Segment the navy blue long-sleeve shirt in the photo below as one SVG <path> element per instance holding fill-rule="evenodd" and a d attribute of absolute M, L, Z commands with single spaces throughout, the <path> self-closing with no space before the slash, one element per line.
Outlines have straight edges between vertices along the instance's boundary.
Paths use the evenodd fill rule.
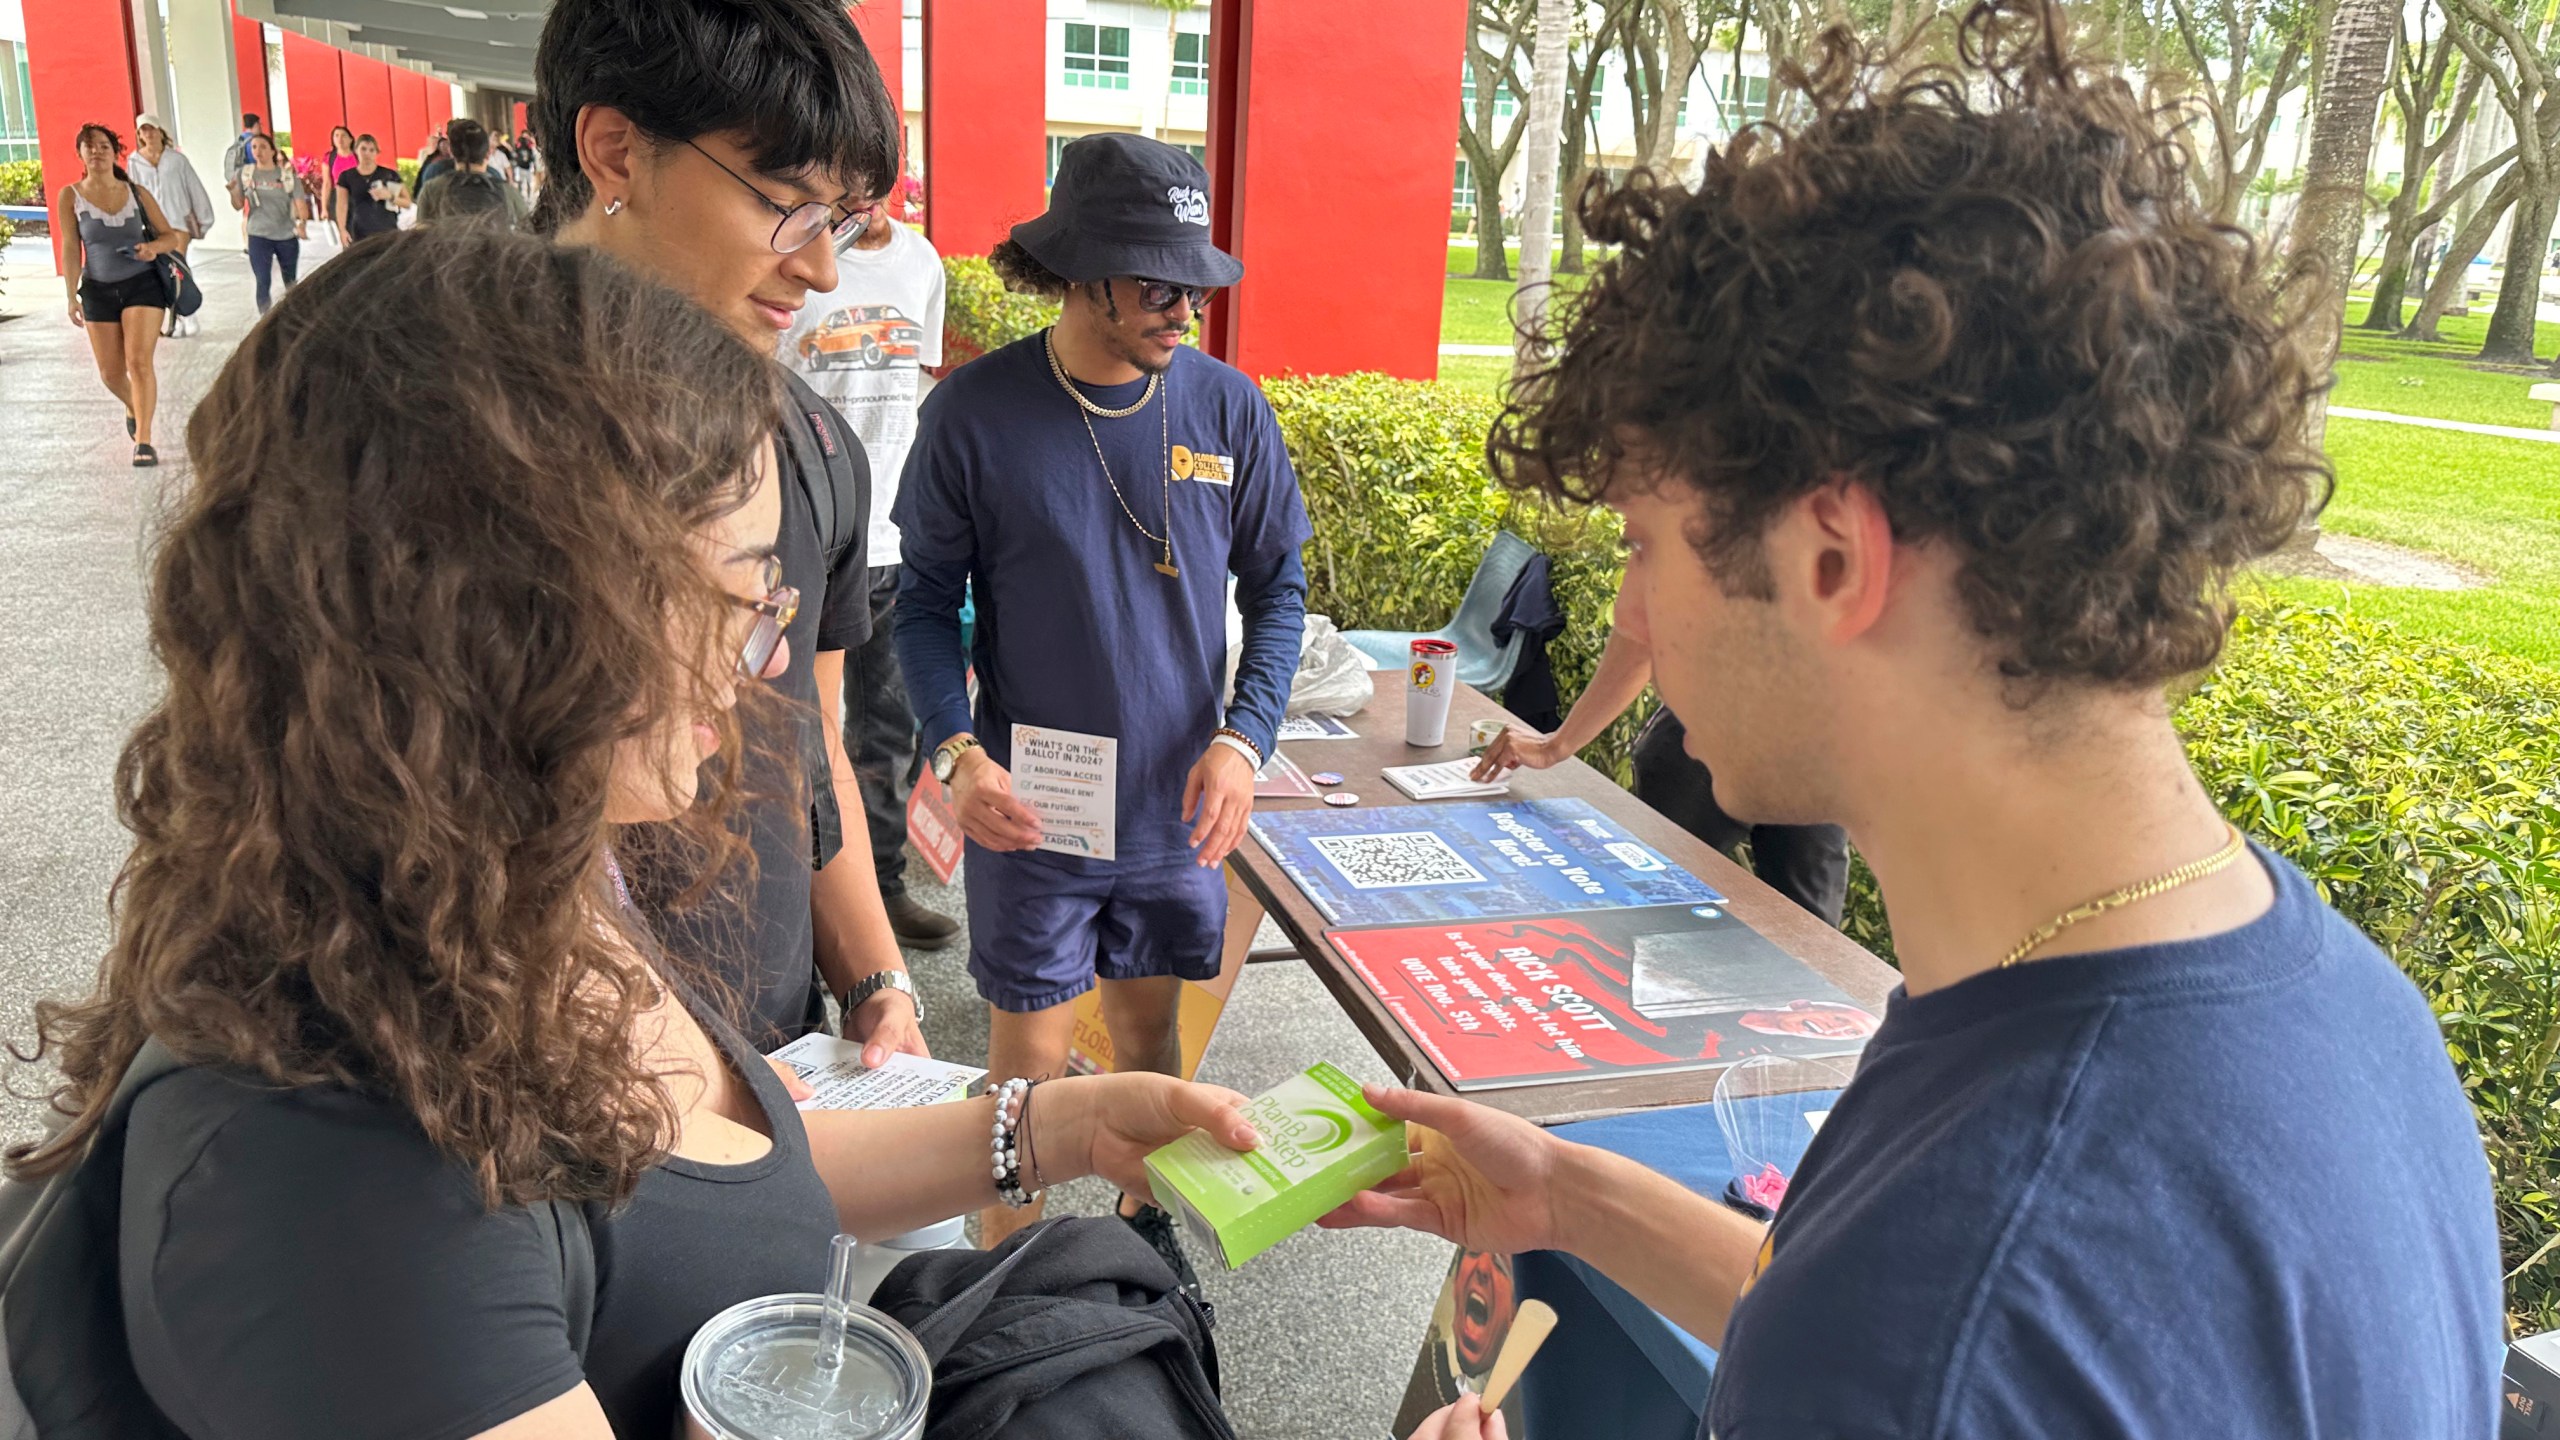
<path fill-rule="evenodd" d="M 1189 347 L 1178 351 L 1158 400 L 1128 418 L 1084 418 L 1051 373 L 1038 335 L 961 367 L 926 400 L 893 515 L 901 533 L 903 576 L 894 625 L 902 666 L 926 747 L 967 729 L 1005 766 L 1015 722 L 1116 737 L 1119 847 L 1122 860 L 1155 859 L 1187 849 L 1180 811 L 1185 778 L 1222 724 L 1239 730 L 1270 755 L 1302 645 L 1306 581 L 1298 552 L 1310 533 L 1296 478 L 1268 401 L 1243 374 Z M 1226 579 L 1232 573 L 1245 631 L 1231 702 L 1220 705 L 1226 652 Z M 1103 408 L 1126 408 L 1144 394 L 1145 382 L 1082 389 Z M 963 655 L 958 612 L 974 585 L 975 645 Z M 1168 509 L 1177 578 L 1158 572 L 1164 549 L 1137 529 L 1165 535 Z M 964 688 L 971 663 L 981 686 L 974 721 Z"/>

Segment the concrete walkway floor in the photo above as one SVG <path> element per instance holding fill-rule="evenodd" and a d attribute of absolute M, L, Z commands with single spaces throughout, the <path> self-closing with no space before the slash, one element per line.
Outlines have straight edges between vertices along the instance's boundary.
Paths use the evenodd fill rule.
<path fill-rule="evenodd" d="M 127 844 L 115 819 L 111 781 L 116 753 L 160 686 L 144 640 L 142 569 L 154 519 L 187 484 L 183 421 L 255 317 L 245 257 L 213 251 L 197 257 L 206 300 L 200 335 L 161 346 L 160 469 L 132 470 L 119 407 L 96 378 L 84 336 L 67 322 L 59 285 L 37 244 L 20 240 L 1 259 L 0 323 L 0 798 L 0 1039 L 26 1044 L 37 999 L 85 994 L 108 940 L 108 891 Z M 1228 1405 L 1245 1440 L 1375 1440 L 1386 1435 L 1448 1260 L 1449 1246 L 1416 1235 L 1304 1233 L 1233 1275 L 1209 1275 Z M 1247 971 L 1209 1049 L 1202 1078 L 1253 1093 L 1322 1058 L 1367 1079 L 1389 1078 L 1319 983 L 1298 964 L 1260 964 Z M 986 1013 L 965 973 L 966 937 L 951 949 L 909 955 L 929 1010 L 928 1039 L 945 1059 L 984 1062 Z M 38 1126 L 44 1077 L 34 1066 L 9 1065 L 8 1095 L 0 1097 L 0 1137 L 24 1137 Z M 1087 1180 L 1053 1196 L 1053 1213 L 1101 1213 L 1117 1198 L 1101 1183 Z M 959 915 L 962 897 L 914 864 L 912 889 L 927 905 Z"/>

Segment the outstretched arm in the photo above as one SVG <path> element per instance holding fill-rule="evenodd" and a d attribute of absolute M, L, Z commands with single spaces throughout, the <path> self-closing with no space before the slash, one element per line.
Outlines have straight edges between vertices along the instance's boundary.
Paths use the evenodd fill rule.
<path fill-rule="evenodd" d="M 1592 678 L 1557 731 L 1539 738 L 1532 733 L 1506 729 L 1487 750 L 1471 775 L 1478 780 L 1491 780 L 1515 768 L 1546 769 L 1574 755 L 1592 742 L 1639 698 L 1652 677 L 1649 644 L 1639 628 L 1626 623 L 1626 607 L 1621 603 L 1602 657 Z"/>

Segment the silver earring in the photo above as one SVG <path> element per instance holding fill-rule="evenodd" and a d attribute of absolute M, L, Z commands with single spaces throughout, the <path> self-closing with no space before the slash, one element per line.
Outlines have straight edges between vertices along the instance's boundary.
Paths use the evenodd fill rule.
<path fill-rule="evenodd" d="M 618 213 L 623 207 L 624 202 L 621 198 L 617 197 L 607 201 L 603 209 L 603 214 L 609 217 Z"/>

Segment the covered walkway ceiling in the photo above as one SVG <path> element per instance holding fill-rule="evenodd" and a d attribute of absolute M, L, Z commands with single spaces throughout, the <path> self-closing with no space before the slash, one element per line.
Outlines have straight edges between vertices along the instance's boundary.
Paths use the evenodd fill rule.
<path fill-rule="evenodd" d="M 392 58 L 414 67 L 430 69 L 464 83 L 528 94 L 533 91 L 533 62 L 547 6 L 534 0 L 499 0 L 505 8 L 484 9 L 414 0 L 236 0 L 238 13 L 337 44 L 380 47 Z"/>

